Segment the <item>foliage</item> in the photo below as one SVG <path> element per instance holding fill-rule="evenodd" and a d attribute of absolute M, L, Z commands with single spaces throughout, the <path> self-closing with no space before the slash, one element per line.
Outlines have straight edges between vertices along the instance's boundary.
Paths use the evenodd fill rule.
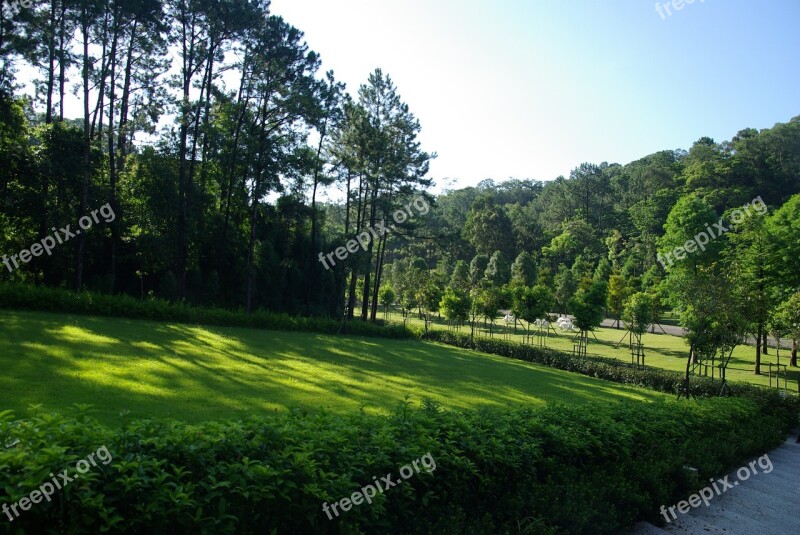
<path fill-rule="evenodd" d="M 580 256 L 584 256 L 589 260 L 593 262 L 598 259 L 603 248 L 602 243 L 597 237 L 597 231 L 584 221 L 578 220 L 563 223 L 561 233 L 553 238 L 548 246 L 542 248 L 542 255 L 554 267 L 561 263 L 566 263 Z"/>
<path fill-rule="evenodd" d="M 624 303 L 629 294 L 629 289 L 624 278 L 617 274 L 612 274 L 608 279 L 608 293 L 606 303 L 606 307 L 609 314 L 613 317 L 619 319 L 623 313 L 624 307 Z M 603 277 L 598 280 L 605 280 Z"/>
<path fill-rule="evenodd" d="M 781 338 L 781 336 L 787 336 L 794 341 L 790 364 L 797 367 L 797 341 L 800 340 L 800 291 L 797 291 L 779 305 L 770 318 L 770 330 L 775 338 Z"/>
<path fill-rule="evenodd" d="M 389 418 L 355 414 L 344 416 L 300 411 L 223 423 L 186 424 L 162 420 L 128 421 L 117 431 L 102 427 L 84 414 L 72 417 L 43 413 L 26 420 L 14 420 L 8 412 L 0 414 L 0 442 L 20 441 L 13 447 L 0 450 L 0 464 L 6 467 L 0 502 L 14 503 L 46 480 L 46 474 L 60 472 L 103 446 L 112 455 L 107 465 L 99 462 L 77 481 L 56 492 L 52 502 L 36 504 L 5 528 L 37 533 L 53 530 L 78 534 L 111 531 L 118 533 L 212 531 L 216 533 L 373 533 L 390 526 L 397 533 L 516 533 L 519 519 L 534 517 L 551 533 L 620 533 L 641 518 L 656 519 L 659 505 L 674 502 L 704 485 L 707 479 L 782 442 L 788 423 L 782 411 L 747 400 L 716 399 L 697 404 L 596 404 L 588 409 L 561 405 L 500 411 L 445 412 L 430 402 L 421 411 L 402 407 Z M 389 473 L 396 482 L 400 467 L 427 454 L 435 463 L 435 470 L 421 472 L 378 495 L 371 505 L 361 504 L 329 521 L 321 505 L 336 502 Z M 686 464 L 699 468 L 695 477 L 683 468 Z"/>
<path fill-rule="evenodd" d="M 577 288 L 577 284 L 571 270 L 567 269 L 565 265 L 561 265 L 555 279 L 555 297 L 562 313 L 567 312 L 567 307 L 569 302 L 572 298 Z"/>
<path fill-rule="evenodd" d="M 484 274 L 484 277 L 489 284 L 497 287 L 501 287 L 505 285 L 509 282 L 511 275 L 511 269 L 506 259 L 500 251 L 496 251 L 492 254 Z"/>
<path fill-rule="evenodd" d="M 582 331 L 587 331 L 599 326 L 604 318 L 604 309 L 607 298 L 608 288 L 608 283 L 604 281 L 599 281 L 591 284 L 588 289 L 579 291 L 569 302 L 570 308 L 574 316 L 574 324 Z"/>
<path fill-rule="evenodd" d="M 524 287 L 518 286 L 513 288 L 512 293 L 512 314 L 530 324 L 534 322 L 538 319 L 544 319 L 551 310 L 555 302 L 553 294 L 547 287 L 540 285 L 532 287 Z"/>
<path fill-rule="evenodd" d="M 510 284 L 514 286 L 532 286 L 536 284 L 537 280 L 537 266 L 534 258 L 528 253 L 523 250 L 517 257 L 511 267 L 511 275 Z"/>
<path fill-rule="evenodd" d="M 449 287 L 457 291 L 468 292 L 471 285 L 469 264 L 462 260 L 458 260 L 455 265 L 449 283 Z"/>
<path fill-rule="evenodd" d="M 471 260 L 470 267 L 470 281 L 473 286 L 484 280 L 485 272 L 488 266 L 489 260 L 488 256 L 482 254 L 478 254 Z"/>
<path fill-rule="evenodd" d="M 395 302 L 397 296 L 395 292 L 391 286 L 387 284 L 381 286 L 379 293 L 379 303 L 383 306 L 385 311 Z"/>
<path fill-rule="evenodd" d="M 776 210 L 767 223 L 767 230 L 770 237 L 769 246 L 772 251 L 769 257 L 762 259 L 769 261 L 770 256 L 773 260 L 779 286 L 778 290 L 784 296 L 800 287 L 800 264 L 798 260 L 800 256 L 800 194 L 795 194 L 786 203 Z"/>
<path fill-rule="evenodd" d="M 497 316 L 498 311 L 504 306 L 505 293 L 502 289 L 492 286 L 480 290 L 475 298 L 476 305 L 480 314 L 492 323 Z"/>
<path fill-rule="evenodd" d="M 679 272 L 690 270 L 699 265 L 707 265 L 717 259 L 725 241 L 724 236 L 712 235 L 707 233 L 714 231 L 713 223 L 717 222 L 718 218 L 711 205 L 696 194 L 691 194 L 680 198 L 671 211 L 664 227 L 665 233 L 658 241 L 659 260 L 666 271 L 671 274 L 674 270 Z M 689 253 L 685 246 L 700 233 L 706 233 L 709 239 L 708 244 L 701 250 L 696 249 Z"/>
<path fill-rule="evenodd" d="M 741 304 L 743 319 L 747 329 L 758 341 L 756 345 L 756 370 L 760 369 L 761 341 L 767 337 L 767 323 L 770 312 L 775 308 L 777 280 L 773 261 L 774 249 L 770 244 L 770 238 L 767 225 L 768 219 L 762 214 L 755 213 L 737 223 L 733 223 L 729 238 L 730 244 L 723 254 L 728 269 L 732 275 L 727 277 L 731 285 L 731 292 Z"/>
<path fill-rule="evenodd" d="M 731 284 L 727 273 L 720 273 L 715 263 L 707 267 L 701 266 L 697 267 L 693 275 L 672 280 L 682 280 L 678 296 L 681 307 L 680 323 L 687 329 L 687 341 L 699 359 L 713 358 L 721 351 L 726 352 L 743 341 L 747 326 L 743 313 L 745 304 L 731 291 Z"/>
<path fill-rule="evenodd" d="M 496 203 L 488 197 L 481 197 L 475 201 L 468 214 L 463 231 L 464 238 L 470 242 L 479 254 L 489 255 L 498 250 L 498 246 L 502 246 L 501 252 L 506 258 L 513 257 L 513 251 L 508 238 L 513 236 L 512 225 L 504 207 Z"/>
<path fill-rule="evenodd" d="M 750 250 L 773 279 L 758 294 L 783 299 L 798 287 L 798 201 L 792 197 L 800 192 L 800 116 L 759 131 L 747 127 L 725 142 L 703 137 L 686 150 L 662 150 L 626 164 L 584 162 L 564 176 L 541 180 L 484 180 L 476 186 L 427 195 L 430 154 L 420 144 L 421 126 L 388 74 L 376 68 L 350 95 L 330 71 L 321 73 L 320 55 L 309 47 L 302 31 L 285 21 L 267 1 L 148 2 L 37 3 L 15 18 L 15 35 L 4 49 L 8 65 L 27 65 L 35 93 L 0 81 L 0 247 L 10 256 L 99 206 L 113 205 L 117 218 L 84 234 L 71 246 L 61 246 L 2 277 L 16 281 L 142 297 L 148 295 L 192 304 L 340 318 L 343 312 L 353 316 L 361 301 L 361 318 L 374 321 L 384 279 L 390 275 L 398 300 L 407 307 L 420 305 L 382 265 L 385 258 L 397 266 L 419 257 L 426 263 L 425 276 L 450 274 L 452 265 L 500 250 L 505 261 L 514 261 L 514 285 L 551 284 L 563 313 L 577 288 L 588 289 L 589 279 L 608 280 L 610 268 L 626 279 L 632 291 L 646 290 L 669 269 L 659 267 L 657 254 L 671 251 L 731 209 L 759 194 L 774 212 L 765 241 Z M 430 206 L 344 259 L 325 257 L 394 216 L 422 194 Z M 67 89 L 83 95 L 89 105 L 76 120 L 63 116 Z M 681 263 L 718 261 L 727 239 L 716 239 L 705 252 Z M 489 260 L 485 255 L 472 268 L 472 285 L 482 282 Z M 504 265 L 489 270 L 496 286 L 507 282 Z M 319 202 L 329 187 L 345 192 L 337 201 Z M 772 303 L 763 302 L 756 321 L 761 326 Z M 559 272 L 561 265 L 574 268 L 571 281 Z M 740 291 L 749 291 L 747 281 L 732 281 Z M 612 313 L 620 303 L 612 287 Z"/>
<path fill-rule="evenodd" d="M 465 291 L 457 290 L 452 287 L 447 287 L 443 295 L 439 307 L 441 314 L 450 321 L 455 322 L 462 323 L 468 320 L 470 307 L 471 305 L 469 296 Z"/>
<path fill-rule="evenodd" d="M 442 291 L 434 281 L 429 280 L 418 289 L 417 296 L 418 302 L 423 310 L 430 313 L 435 312 L 439 310 L 439 304 L 442 298 Z"/>
<path fill-rule="evenodd" d="M 257 311 L 250 314 L 218 308 L 192 306 L 155 299 L 138 300 L 127 296 L 114 296 L 84 292 L 79 294 L 63 290 L 0 282 L 0 307 L 19 310 L 36 310 L 126 318 L 131 318 L 197 324 L 244 327 L 288 331 L 299 331 L 337 334 L 337 333 L 390 338 L 407 338 L 413 335 L 406 327 L 395 325 L 381 326 L 359 321 L 342 322 L 325 318 L 292 316 L 268 311 Z"/>
<path fill-rule="evenodd" d="M 795 339 L 800 339 L 800 291 L 797 291 L 779 305 L 775 314 L 776 322 L 782 325 L 783 332 Z"/>
<path fill-rule="evenodd" d="M 593 281 L 609 281 L 610 277 L 612 276 L 613 272 L 611 264 L 606 257 L 600 259 L 595 270 L 593 277 Z"/>
<path fill-rule="evenodd" d="M 647 330 L 648 326 L 655 320 L 654 315 L 654 310 L 656 309 L 655 298 L 652 294 L 644 292 L 637 292 L 626 299 L 622 318 L 629 330 L 637 334 L 644 334 Z"/>

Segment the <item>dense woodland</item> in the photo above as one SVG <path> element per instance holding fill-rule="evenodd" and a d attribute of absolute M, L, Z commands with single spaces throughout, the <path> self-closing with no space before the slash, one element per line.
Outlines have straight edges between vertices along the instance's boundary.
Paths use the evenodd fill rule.
<path fill-rule="evenodd" d="M 767 336 L 798 338 L 800 299 L 800 116 L 761 131 L 745 128 L 727 142 L 702 137 L 688 150 L 664 150 L 627 164 L 583 163 L 566 177 L 544 180 L 485 180 L 476 186 L 433 195 L 428 166 L 435 154 L 416 139 L 422 127 L 387 74 L 376 68 L 358 89 L 349 92 L 307 44 L 303 33 L 269 9 L 269 1 L 206 0 L 62 1 L 39 2 L 0 20 L 0 253 L 13 255 L 107 203 L 117 216 L 10 273 L 3 267 L 2 280 L 182 301 L 193 304 L 378 321 L 382 305 L 397 303 L 422 315 L 442 314 L 456 325 L 506 309 L 529 321 L 553 311 L 574 313 L 583 331 L 598 323 L 597 307 L 616 319 L 644 308 L 647 323 L 668 307 L 678 310 L 696 353 L 712 355 L 747 333 L 766 342 Z M 432 209 L 399 225 L 328 271 L 318 259 L 367 229 L 391 222 L 393 213 L 423 193 Z M 657 254 L 671 251 L 723 217 L 731 230 L 673 266 L 659 263 Z M 730 223 L 730 212 L 759 197 L 770 212 Z M 81 117 L 66 116 L 69 100 L 82 104 Z M 36 96 L 26 96 L 24 82 L 32 82 Z M 323 192 L 340 201 L 320 203 Z"/>

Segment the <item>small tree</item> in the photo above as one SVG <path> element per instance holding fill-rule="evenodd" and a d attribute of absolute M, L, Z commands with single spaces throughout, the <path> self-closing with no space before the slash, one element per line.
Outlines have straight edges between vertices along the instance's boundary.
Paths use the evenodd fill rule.
<path fill-rule="evenodd" d="M 645 292 L 638 292 L 630 296 L 626 301 L 622 316 L 631 337 L 631 346 L 632 362 L 635 358 L 637 364 L 644 365 L 644 348 L 641 339 L 642 335 L 646 332 L 649 325 L 653 320 L 653 311 L 655 307 L 654 303 L 655 299 L 653 295 Z"/>
<path fill-rule="evenodd" d="M 651 333 L 654 333 L 656 325 L 660 322 L 661 317 L 664 307 L 664 303 L 668 301 L 668 293 L 666 285 L 663 281 L 656 279 L 651 279 L 646 286 L 643 283 L 643 290 L 652 296 L 652 302 Z"/>
<path fill-rule="evenodd" d="M 707 267 L 698 266 L 692 277 L 683 277 L 684 284 L 681 298 L 682 306 L 680 323 L 687 331 L 686 339 L 690 348 L 686 369 L 684 384 L 679 395 L 689 397 L 691 393 L 689 380 L 693 365 L 702 369 L 705 374 L 709 366 L 706 362 L 711 361 L 712 378 L 715 369 L 719 368 L 722 381 L 721 395 L 727 390 L 726 369 L 731 357 L 733 348 L 743 341 L 747 326 L 743 312 L 746 308 L 731 291 L 731 282 L 713 264 Z"/>
<path fill-rule="evenodd" d="M 405 325 L 408 320 L 409 311 L 410 312 L 419 306 L 415 293 L 408 291 L 401 297 L 400 302 L 404 323 Z"/>
<path fill-rule="evenodd" d="M 502 305 L 502 294 L 500 289 L 495 287 L 487 287 L 481 289 L 477 294 L 477 305 L 479 314 L 485 318 L 489 323 L 489 331 L 490 337 L 493 336 L 493 331 L 494 321 L 497 316 L 498 311 Z"/>
<path fill-rule="evenodd" d="M 645 333 L 653 318 L 653 314 L 655 297 L 652 294 L 644 292 L 637 292 L 626 299 L 622 317 L 628 329 L 640 335 Z"/>
<path fill-rule="evenodd" d="M 418 290 L 424 283 L 427 278 L 427 266 L 423 258 L 410 258 L 405 261 L 398 261 L 393 264 L 392 275 L 392 286 L 397 291 L 396 299 L 400 303 L 403 316 L 405 322 L 410 311 L 419 307 Z"/>
<path fill-rule="evenodd" d="M 552 292 L 544 286 L 539 285 L 534 287 L 515 287 L 512 296 L 512 313 L 523 320 L 527 323 L 526 336 L 528 343 L 530 340 L 530 327 L 535 321 L 546 317 L 548 312 L 550 311 L 555 301 Z"/>
<path fill-rule="evenodd" d="M 474 286 L 470 289 L 469 298 L 470 307 L 469 309 L 471 332 L 471 341 L 474 340 L 476 323 L 481 314 L 482 300 L 482 295 L 485 289 L 479 285 L 478 286 Z"/>
<path fill-rule="evenodd" d="M 717 339 L 720 361 L 719 365 L 720 371 L 720 377 L 722 381 L 720 392 L 720 397 L 730 390 L 726 380 L 727 367 L 732 357 L 732 353 L 736 346 L 744 343 L 748 329 L 748 323 L 740 305 L 733 299 L 720 302 L 720 309 L 717 320 L 713 326 L 714 334 Z M 729 298 L 733 296 L 728 294 Z"/>
<path fill-rule="evenodd" d="M 427 283 L 420 287 L 417 293 L 417 298 L 419 305 L 423 312 L 423 316 L 426 332 L 428 331 L 432 318 L 433 313 L 439 310 L 439 304 L 442 298 L 442 291 L 433 280 L 429 280 Z"/>
<path fill-rule="evenodd" d="M 606 303 L 608 313 L 615 319 L 617 328 L 619 328 L 620 318 L 624 309 L 624 302 L 628 296 L 629 290 L 624 278 L 620 275 L 616 274 L 612 274 L 609 278 L 608 283 L 608 295 Z"/>
<path fill-rule="evenodd" d="M 464 291 L 459 291 L 449 286 L 445 291 L 439 305 L 439 309 L 442 315 L 450 322 L 451 326 L 455 326 L 457 329 L 468 319 L 471 305 L 469 295 Z"/>
<path fill-rule="evenodd" d="M 575 318 L 574 323 L 579 329 L 579 341 L 574 349 L 578 356 L 585 356 L 587 352 L 588 342 L 588 332 L 592 330 L 601 324 L 604 317 L 604 308 L 607 297 L 607 290 L 608 284 L 603 281 L 596 281 L 589 285 L 587 289 L 579 291 L 569 302 L 569 305 Z"/>
<path fill-rule="evenodd" d="M 394 290 L 390 285 L 385 284 L 380 287 L 379 293 L 379 300 L 381 304 L 384 308 L 384 317 L 386 318 L 388 314 L 388 308 L 395 302 L 396 298 L 396 294 Z"/>

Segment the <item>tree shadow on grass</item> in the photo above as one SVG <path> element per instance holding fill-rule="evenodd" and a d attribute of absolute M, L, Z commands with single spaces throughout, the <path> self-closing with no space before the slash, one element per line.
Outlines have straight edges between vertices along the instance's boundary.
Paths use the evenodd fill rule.
<path fill-rule="evenodd" d="M 117 423 L 120 410 L 131 410 L 131 416 L 171 417 L 191 421 L 229 418 L 296 407 L 352 411 L 366 405 L 376 412 L 390 412 L 408 392 L 418 401 L 427 396 L 455 409 L 542 403 L 549 401 L 580 402 L 657 398 L 655 394 L 531 364 L 418 341 L 381 340 L 231 328 L 210 328 L 127 320 L 35 313 L 21 313 L 0 318 L 0 361 L 7 373 L 0 379 L 0 401 L 17 411 L 34 402 L 56 410 L 77 403 L 94 403 L 100 420 Z"/>

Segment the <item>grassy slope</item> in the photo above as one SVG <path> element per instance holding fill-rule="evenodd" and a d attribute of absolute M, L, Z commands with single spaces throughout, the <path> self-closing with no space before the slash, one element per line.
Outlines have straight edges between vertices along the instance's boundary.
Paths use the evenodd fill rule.
<path fill-rule="evenodd" d="M 516 361 L 427 343 L 226 328 L 212 328 L 139 321 L 4 310 L 0 312 L 0 410 L 11 409 L 23 417 L 29 404 L 42 404 L 45 409 L 61 410 L 74 404 L 93 404 L 98 419 L 107 423 L 117 422 L 121 410 L 129 410 L 132 417 L 172 417 L 188 421 L 229 418 L 252 412 L 296 408 L 327 408 L 334 411 L 354 411 L 364 406 L 366 411 L 383 413 L 394 409 L 407 393 L 415 403 L 427 396 L 449 407 L 463 408 L 557 401 L 576 403 L 595 400 L 654 399 L 662 395 Z"/>
<path fill-rule="evenodd" d="M 684 338 L 678 336 L 646 333 L 643 337 L 645 348 L 647 365 L 670 370 L 685 371 L 688 348 Z M 774 348 L 770 347 L 768 355 L 762 355 L 762 375 L 754 375 L 755 348 L 751 346 L 741 345 L 735 349 L 727 371 L 727 380 L 769 385 L 767 362 L 776 363 L 776 353 Z M 588 354 L 616 358 L 630 363 L 631 359 L 626 339 L 618 349 L 614 347 L 626 333 L 625 329 L 607 328 L 599 328 L 595 331 L 596 339 L 590 335 Z M 558 331 L 557 335 L 551 334 L 548 340 L 548 347 L 572 353 L 573 348 L 572 339 L 576 333 Z M 788 389 L 797 393 L 800 377 L 800 368 L 788 368 Z M 512 325 L 509 329 L 508 340 L 522 342 L 524 327 L 519 325 L 515 336 Z M 495 321 L 494 336 L 504 339 L 505 327 L 501 318 Z M 780 353 L 780 364 L 789 364 L 790 351 L 783 349 Z M 396 312 L 389 315 L 391 321 L 402 322 L 402 316 Z M 424 323 L 415 317 L 409 316 L 410 323 L 422 327 Z M 433 322 L 433 328 L 442 329 L 448 328 L 444 322 Z M 488 336 L 488 329 L 479 328 L 480 335 Z M 462 332 L 469 333 L 469 326 L 462 327 Z M 785 384 L 781 374 L 781 388 Z"/>

